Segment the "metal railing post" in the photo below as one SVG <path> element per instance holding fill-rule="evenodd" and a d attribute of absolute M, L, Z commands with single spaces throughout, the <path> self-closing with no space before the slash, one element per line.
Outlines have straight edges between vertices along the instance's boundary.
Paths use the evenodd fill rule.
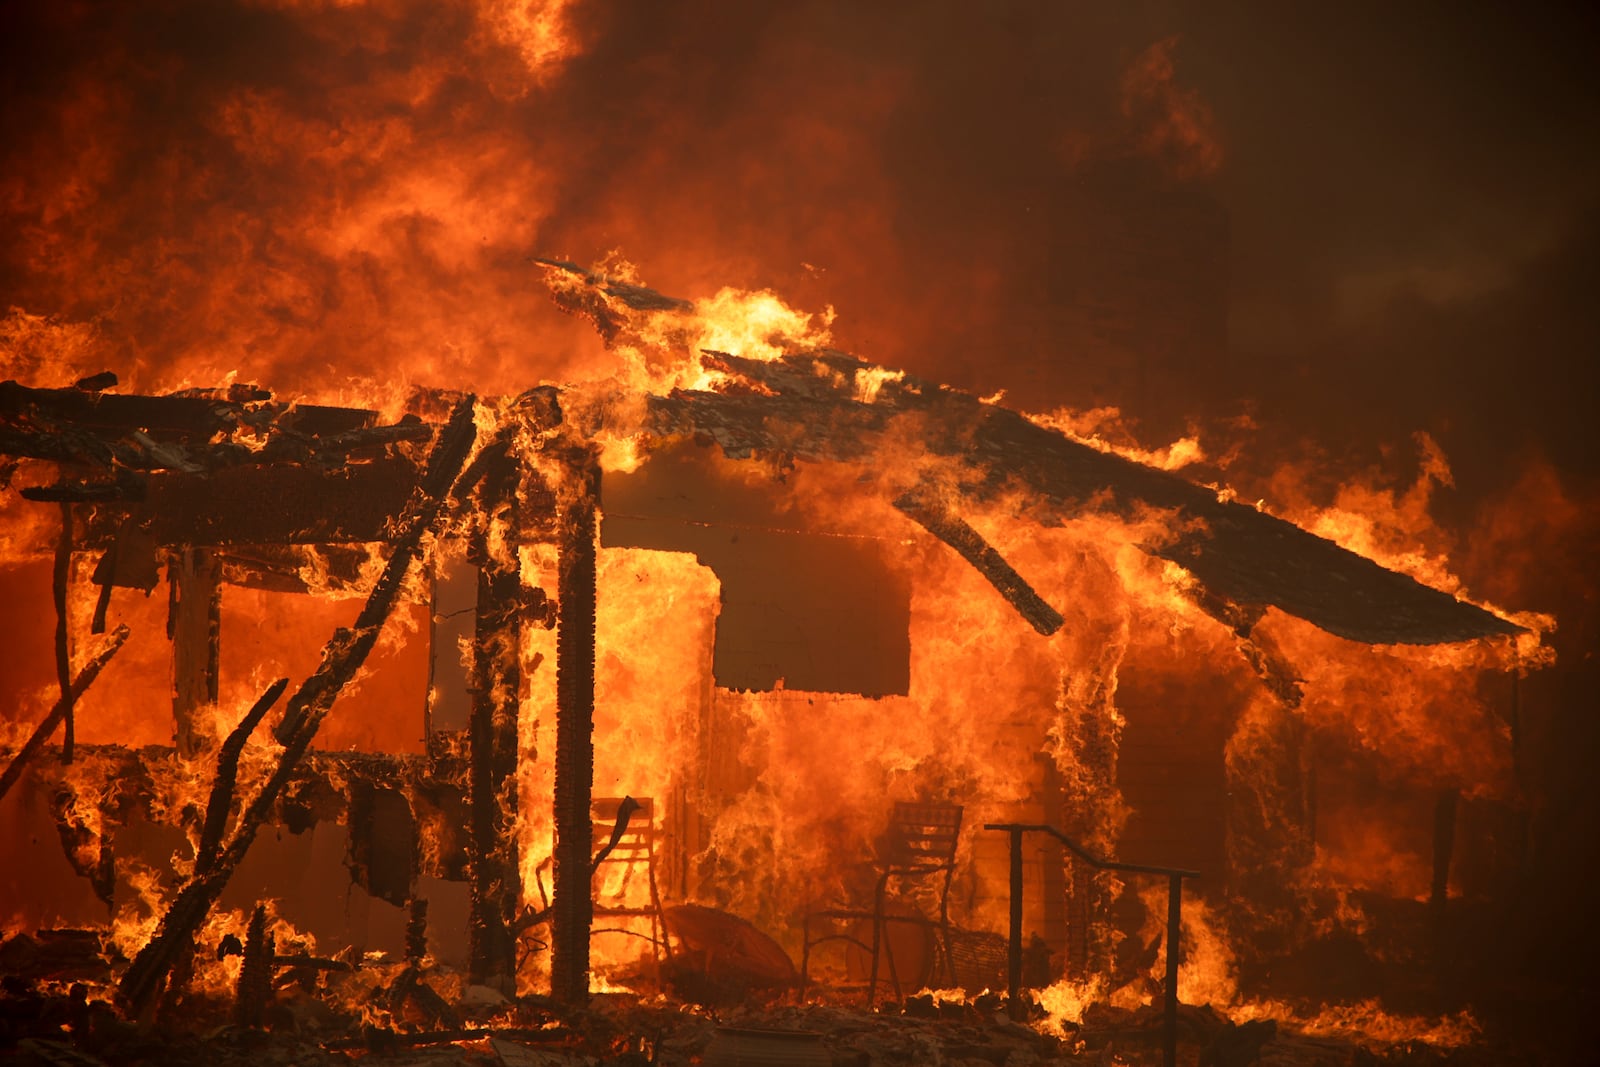
<path fill-rule="evenodd" d="M 1024 1021 L 1026 1012 L 1021 995 L 1022 965 L 1022 838 L 1026 832 L 1042 832 L 1053 836 L 1078 858 L 1098 869 L 1125 873 L 1168 877 L 1169 884 L 1165 966 L 1166 971 L 1163 1029 L 1163 1067 L 1177 1067 L 1178 976 L 1181 954 L 1181 904 L 1183 879 L 1200 877 L 1195 871 L 1113 861 L 1095 855 L 1054 826 L 1039 824 L 985 824 L 985 829 L 1008 832 L 1010 839 L 1010 880 L 1008 1006 L 1012 1020 Z"/>
<path fill-rule="evenodd" d="M 1167 935 L 1165 949 L 1166 974 L 1163 1047 L 1163 1057 L 1164 1067 L 1175 1067 L 1177 1058 L 1178 978 L 1180 962 L 1182 874 L 1170 874 L 1169 881 Z"/>
<path fill-rule="evenodd" d="M 1023 900 L 1022 853 L 1023 828 L 1014 827 L 1009 831 L 1010 849 L 1008 994 L 1008 1013 L 1013 1020 L 1020 1021 L 1025 1019 L 1027 1014 L 1021 996 L 1023 947 L 1022 942 Z"/>

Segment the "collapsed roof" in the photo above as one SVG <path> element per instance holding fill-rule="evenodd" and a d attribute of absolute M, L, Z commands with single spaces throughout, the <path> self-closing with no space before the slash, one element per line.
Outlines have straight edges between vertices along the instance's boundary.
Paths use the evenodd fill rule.
<path fill-rule="evenodd" d="M 1091 514 L 1132 522 L 1158 512 L 1169 535 L 1140 547 L 1187 570 L 1202 586 L 1195 599 L 1243 636 L 1270 606 L 1345 638 L 1371 644 L 1454 642 L 1520 632 L 1518 626 L 1253 507 L 1220 498 L 1216 490 L 1075 440 L 1009 409 L 832 351 L 820 349 L 767 361 L 707 352 L 704 363 L 725 378 L 716 390 L 675 390 L 666 395 L 608 393 L 593 386 L 536 389 L 506 407 L 509 419 L 588 434 L 640 434 L 655 443 L 687 436 L 713 443 L 734 460 L 760 455 L 860 465 L 868 486 L 970 560 L 1042 634 L 1055 631 L 1063 621 L 960 515 L 999 506 L 1038 526 L 1061 526 Z M 418 446 L 435 437 L 443 408 L 437 393 L 397 424 L 383 426 L 374 411 L 282 403 L 251 387 L 150 397 L 109 393 L 115 377 L 102 374 L 65 390 L 0 383 L 0 454 L 60 461 L 83 479 L 22 491 L 28 498 L 110 504 L 117 541 L 95 579 L 100 585 L 154 586 L 157 545 L 319 545 L 382 540 L 419 476 Z"/>

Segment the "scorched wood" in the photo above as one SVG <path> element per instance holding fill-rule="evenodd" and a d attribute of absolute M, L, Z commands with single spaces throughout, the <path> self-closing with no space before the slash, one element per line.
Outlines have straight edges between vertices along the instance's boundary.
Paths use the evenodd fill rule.
<path fill-rule="evenodd" d="M 473 642 L 473 688 L 470 720 L 471 906 L 470 935 L 472 980 L 481 983 L 489 978 L 514 983 L 516 968 L 515 942 L 512 929 L 521 897 L 520 868 L 515 828 L 517 806 L 518 718 L 521 685 L 522 589 L 515 522 L 518 511 L 520 465 L 508 445 L 496 448 L 479 489 L 478 521 L 482 524 L 475 534 L 472 557 L 478 568 L 476 624 Z M 501 523 L 498 534 L 487 526 Z"/>
<path fill-rule="evenodd" d="M 228 816 L 234 800 L 239 759 L 250 735 L 287 688 L 288 678 L 280 678 L 267 689 L 231 732 L 217 753 L 216 762 L 217 768 L 209 798 L 196 855 L 195 872 L 202 875 L 213 866 L 223 839 Z"/>
<path fill-rule="evenodd" d="M 589 451 L 572 447 L 560 487 L 557 631 L 557 707 L 554 803 L 555 834 L 551 972 L 552 996 L 559 1003 L 578 1007 L 588 1000 L 589 944 L 592 910 L 590 869 L 592 844 L 591 796 L 594 765 L 593 719 L 594 709 L 599 471 Z"/>
<path fill-rule="evenodd" d="M 1044 637 L 1058 632 L 1065 619 L 1027 583 L 992 545 L 967 523 L 925 494 L 904 494 L 893 502 L 896 508 L 911 518 L 963 557 Z"/>
<path fill-rule="evenodd" d="M 335 699 L 366 659 L 397 598 L 403 578 L 422 549 L 424 535 L 434 529 L 451 486 L 464 465 L 475 442 L 472 400 L 461 402 L 438 439 L 423 476 L 399 520 L 391 554 L 352 631 L 340 631 L 327 644 L 320 668 L 293 694 L 276 734 L 284 747 L 274 771 L 241 816 L 232 838 L 209 869 L 192 877 L 177 894 L 151 940 L 139 952 L 119 983 L 119 996 L 139 1016 L 151 1006 L 171 966 L 188 945 L 245 854 L 304 756 Z"/>
<path fill-rule="evenodd" d="M 74 680 L 68 692 L 62 696 L 14 757 L 0 778 L 0 799 L 4 796 L 20 777 L 24 769 L 58 727 L 74 702 L 81 698 L 98 674 L 122 646 L 129 636 L 129 628 L 123 624 L 113 632 L 107 643 L 83 668 Z"/>
<path fill-rule="evenodd" d="M 173 698 L 174 733 L 177 752 L 187 760 L 199 755 L 205 740 L 196 727 L 196 719 L 216 703 L 219 693 L 220 654 L 221 568 L 214 552 L 203 547 L 180 550 L 169 569 L 172 591 L 169 628 L 173 644 L 174 681 Z"/>
<path fill-rule="evenodd" d="M 55 555 L 52 576 L 52 590 L 56 619 L 54 650 L 60 700 L 64 706 L 62 752 L 63 762 L 71 762 L 75 737 L 74 730 L 70 625 L 68 606 L 73 545 L 73 515 L 71 505 L 63 502 L 60 507 L 61 527 Z"/>
<path fill-rule="evenodd" d="M 224 468 L 203 476 L 161 472 L 151 475 L 146 501 L 135 514 L 148 521 L 157 542 L 164 545 L 231 545 L 348 543 L 386 540 L 386 524 L 403 508 L 417 480 L 418 468 L 405 459 L 387 459 L 331 471 L 295 466 Z"/>

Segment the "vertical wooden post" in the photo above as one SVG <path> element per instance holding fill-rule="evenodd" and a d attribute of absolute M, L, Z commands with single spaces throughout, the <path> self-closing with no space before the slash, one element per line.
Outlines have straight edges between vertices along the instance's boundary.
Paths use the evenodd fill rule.
<path fill-rule="evenodd" d="M 516 952 L 512 925 L 520 904 L 521 888 L 516 829 L 519 706 L 521 685 L 522 589 L 515 522 L 521 468 L 510 451 L 492 461 L 481 487 L 480 515 L 486 524 L 500 524 L 499 536 L 484 528 L 476 532 L 473 552 L 479 573 L 473 648 L 472 703 L 469 722 L 470 902 L 470 972 L 474 982 L 516 983 Z"/>
<path fill-rule="evenodd" d="M 582 452 L 571 457 L 559 488 L 556 739 L 554 801 L 555 836 L 552 911 L 552 997 L 559 1003 L 574 1006 L 587 1003 L 589 975 L 589 938 L 592 915 L 590 863 L 593 833 L 590 809 L 594 766 L 593 724 L 596 641 L 597 519 L 599 472 L 591 455 Z"/>
<path fill-rule="evenodd" d="M 73 712 L 75 703 L 72 692 L 72 666 L 69 609 L 71 558 L 74 537 L 71 504 L 65 501 L 60 504 L 61 528 L 54 560 L 52 587 L 56 618 L 55 647 L 57 675 L 61 700 L 65 707 L 63 722 L 62 761 L 70 764 L 74 756 L 75 726 Z"/>
<path fill-rule="evenodd" d="M 169 634 L 173 642 L 174 682 L 173 707 L 176 749 L 186 759 L 198 757 L 204 746 L 204 734 L 196 728 L 198 716 L 218 700 L 221 587 L 219 560 L 211 550 L 204 548 L 186 548 L 177 556 L 168 579 L 173 583 L 172 616 L 169 620 Z"/>

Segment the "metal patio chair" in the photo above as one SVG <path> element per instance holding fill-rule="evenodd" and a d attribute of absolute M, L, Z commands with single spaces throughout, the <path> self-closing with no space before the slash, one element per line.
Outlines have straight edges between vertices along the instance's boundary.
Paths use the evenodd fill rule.
<path fill-rule="evenodd" d="M 952 980 L 948 896 L 955 865 L 963 809 L 961 805 L 899 802 L 894 805 L 870 907 L 827 909 L 806 914 L 804 921 L 800 990 L 802 998 L 809 978 L 809 961 L 813 945 L 841 939 L 870 953 L 871 963 L 868 987 L 868 1007 L 874 1003 L 881 959 L 886 959 L 897 998 L 905 995 L 892 944 L 885 934 L 890 924 L 901 923 L 922 927 L 933 934 L 935 967 L 929 972 L 948 982 Z M 890 905 L 904 902 L 906 888 L 926 888 L 925 896 L 937 896 L 937 915 L 927 914 L 924 909 L 904 910 Z M 863 922 L 870 922 L 870 941 L 863 938 L 858 929 Z M 853 923 L 857 929 L 839 930 L 840 923 Z"/>

